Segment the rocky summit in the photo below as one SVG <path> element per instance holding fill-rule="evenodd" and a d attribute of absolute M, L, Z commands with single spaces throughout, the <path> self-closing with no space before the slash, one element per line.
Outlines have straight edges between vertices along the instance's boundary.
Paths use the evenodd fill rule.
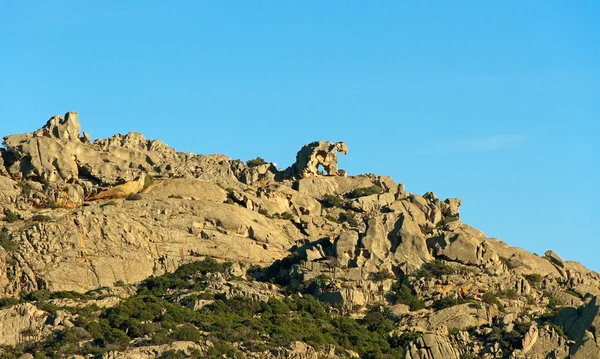
<path fill-rule="evenodd" d="M 438 199 L 434 193 L 412 194 L 389 177 L 370 174 L 351 176 L 338 167 L 338 155 L 349 153 L 346 143 L 319 141 L 302 146 L 292 166 L 282 171 L 259 157 L 246 163 L 221 155 L 201 155 L 177 152 L 159 140 L 147 140 L 140 132 L 94 140 L 82 130 L 77 113 L 53 117 L 40 129 L 32 133 L 5 136 L 0 155 L 0 358 L 97 358 L 112 359 L 179 358 L 246 358 L 301 359 L 334 358 L 482 359 L 600 358 L 600 275 L 549 250 L 542 257 L 509 245 L 461 222 L 459 198 Z"/>

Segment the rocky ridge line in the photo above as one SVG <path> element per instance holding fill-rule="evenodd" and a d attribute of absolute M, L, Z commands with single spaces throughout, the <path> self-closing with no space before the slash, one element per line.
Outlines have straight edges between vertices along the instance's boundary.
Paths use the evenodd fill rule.
<path fill-rule="evenodd" d="M 259 294 L 247 288 L 238 293 L 263 301 L 284 291 L 312 285 L 318 298 L 333 305 L 342 314 L 365 316 L 368 307 L 382 306 L 394 321 L 394 333 L 418 333 L 418 338 L 406 344 L 404 357 L 429 359 L 478 357 L 487 358 L 600 358 L 600 344 L 596 343 L 599 315 L 600 275 L 574 262 L 564 261 L 550 250 L 542 258 L 485 235 L 460 221 L 460 199 L 438 199 L 432 191 L 421 196 L 407 192 L 389 177 L 371 175 L 349 176 L 337 167 L 337 154 L 349 151 L 345 143 L 316 142 L 303 146 L 291 168 L 279 172 L 272 163 L 245 164 L 225 156 L 178 153 L 160 141 L 146 140 L 141 134 L 133 133 L 90 142 L 91 135 L 82 133 L 76 112 L 51 118 L 43 128 L 30 134 L 6 136 L 0 154 L 0 208 L 5 218 L 0 250 L 0 296 L 11 297 L 40 290 L 84 292 L 102 287 L 115 288 L 115 283 L 136 284 L 148 277 L 174 271 L 180 265 L 208 257 L 236 263 L 236 277 L 253 279 L 247 272 L 256 265 L 267 268 L 259 277 L 278 283 Z M 16 345 L 22 329 L 45 328 L 48 315 L 38 307 L 27 303 L 0 311 L 0 326 L 5 334 L 0 344 Z M 503 342 L 504 333 L 513 337 Z M 313 352 L 315 358 L 326 354 Z M 327 173 L 318 172 L 321 165 Z"/>

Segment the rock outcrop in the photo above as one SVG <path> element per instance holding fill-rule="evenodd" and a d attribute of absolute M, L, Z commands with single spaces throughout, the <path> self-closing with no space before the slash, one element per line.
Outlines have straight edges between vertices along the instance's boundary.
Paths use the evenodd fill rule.
<path fill-rule="evenodd" d="M 264 303 L 310 294 L 326 304 L 328 313 L 317 312 L 318 318 L 351 316 L 386 339 L 378 344 L 412 359 L 481 358 L 592 358 L 600 356 L 600 304 L 600 275 L 549 250 L 542 257 L 509 245 L 465 224 L 460 218 L 460 198 L 438 199 L 433 192 L 413 194 L 387 176 L 366 175 L 350 176 L 338 168 L 337 153 L 347 154 L 347 144 L 322 141 L 305 145 L 298 153 L 295 164 L 280 172 L 271 163 L 250 166 L 226 156 L 179 153 L 162 142 L 133 133 L 92 141 L 90 134 L 82 133 L 76 112 L 51 118 L 42 129 L 29 134 L 6 136 L 0 161 L 0 346 L 24 349 L 56 332 L 80 338 L 79 348 L 98 347 L 104 339 L 77 317 L 91 311 L 105 325 L 126 326 L 102 310 L 118 307 L 124 298 L 137 295 L 136 285 L 147 279 L 173 272 L 181 265 L 210 257 L 222 262 L 233 262 L 229 273 L 191 279 L 193 287 L 181 289 L 174 280 L 161 300 L 198 311 L 212 303 L 242 297 L 263 305 L 253 320 L 292 309 Z M 104 358 L 152 358 L 174 354 L 191 357 L 217 350 L 211 334 L 190 329 L 195 343 L 187 343 L 170 316 L 139 319 L 129 341 L 102 353 Z M 306 337 L 329 345 L 312 345 L 294 340 L 273 347 L 264 346 L 274 337 L 283 342 L 292 334 L 273 331 L 270 336 L 263 333 L 251 343 L 230 343 L 220 354 L 235 351 L 249 358 L 330 358 L 359 356 L 357 352 L 332 345 L 329 337 Z M 369 314 L 374 313 L 393 324 L 379 327 Z M 64 291 L 51 302 L 40 293 Z M 166 323 L 159 335 L 152 330 L 162 320 Z M 366 356 L 365 343 L 352 347 Z"/>
<path fill-rule="evenodd" d="M 338 169 L 338 165 L 337 152 L 347 155 L 347 145 L 343 142 L 332 143 L 327 141 L 317 141 L 305 145 L 297 154 L 295 164 L 286 170 L 284 177 L 289 178 L 306 178 L 313 177 L 325 174 L 333 176 L 345 175 L 345 171 Z"/>

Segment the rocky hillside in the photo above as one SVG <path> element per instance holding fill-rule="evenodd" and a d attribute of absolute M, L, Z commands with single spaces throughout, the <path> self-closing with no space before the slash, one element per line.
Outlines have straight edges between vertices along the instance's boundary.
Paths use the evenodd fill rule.
<path fill-rule="evenodd" d="M 177 152 L 160 141 L 146 140 L 139 132 L 91 141 L 90 134 L 82 133 L 76 112 L 52 118 L 34 133 L 6 136 L 0 155 L 0 358 L 298 358 L 352 358 L 462 359 L 477 358 L 600 358 L 600 275 L 549 250 L 541 257 L 489 237 L 460 221 L 460 199 L 438 199 L 432 191 L 421 195 L 406 192 L 403 185 L 394 183 L 390 177 L 371 175 L 349 176 L 337 166 L 337 153 L 347 154 L 346 143 L 314 142 L 301 148 L 293 165 L 283 171 L 259 158 L 244 163 L 222 155 L 199 155 Z"/>

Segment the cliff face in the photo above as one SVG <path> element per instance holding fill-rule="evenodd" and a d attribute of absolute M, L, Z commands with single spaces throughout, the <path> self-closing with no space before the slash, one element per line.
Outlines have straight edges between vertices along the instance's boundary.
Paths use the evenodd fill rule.
<path fill-rule="evenodd" d="M 162 142 L 146 140 L 141 134 L 133 133 L 90 142 L 90 135 L 82 133 L 76 112 L 51 118 L 43 128 L 31 134 L 6 136 L 0 158 L 0 218 L 0 297 L 22 297 L 21 301 L 5 299 L 0 305 L 1 344 L 6 354 L 28 352 L 32 341 L 79 328 L 79 355 L 102 347 L 107 358 L 150 358 L 176 352 L 188 357 L 209 355 L 226 339 L 208 339 L 210 333 L 187 344 L 180 340 L 160 344 L 155 338 L 160 329 L 138 335 L 111 322 L 103 308 L 119 308 L 142 294 L 134 286 L 150 277 L 172 272 L 182 265 L 210 258 L 233 263 L 217 275 L 201 274 L 207 302 L 185 302 L 195 313 L 214 301 L 215 293 L 231 301 L 240 296 L 264 303 L 298 293 L 313 294 L 329 312 L 328 318 L 352 315 L 363 326 L 383 337 L 385 348 L 372 355 L 412 358 L 594 358 L 600 356 L 598 337 L 600 276 L 577 263 L 563 261 L 558 254 L 548 250 L 543 258 L 489 237 L 460 221 L 460 199 L 439 199 L 431 192 L 421 195 L 412 194 L 386 176 L 365 175 L 349 176 L 337 167 L 337 152 L 347 154 L 347 144 L 319 141 L 302 147 L 293 166 L 280 172 L 272 164 L 256 161 L 250 166 L 222 155 L 199 155 L 179 153 Z M 292 334 L 266 349 L 238 341 L 229 343 L 234 357 L 302 358 L 371 356 L 365 346 L 345 344 L 336 339 L 323 339 L 320 345 L 308 336 L 296 339 Z M 100 345 L 88 323 L 104 318 L 127 338 L 117 345 L 104 337 Z M 197 288 L 181 286 L 179 298 L 168 291 L 158 293 L 162 300 L 178 305 Z M 67 305 L 49 294 L 42 298 L 35 293 L 87 292 L 84 304 L 80 293 Z M 64 309 L 95 304 L 96 317 Z M 368 323 L 376 311 L 390 325 L 382 329 Z M 183 324 L 164 328 L 175 340 Z M 267 332 L 260 343 L 269 343 L 277 335 Z M 103 295 L 90 295 L 102 287 Z M 320 166 L 329 174 L 319 173 Z"/>

